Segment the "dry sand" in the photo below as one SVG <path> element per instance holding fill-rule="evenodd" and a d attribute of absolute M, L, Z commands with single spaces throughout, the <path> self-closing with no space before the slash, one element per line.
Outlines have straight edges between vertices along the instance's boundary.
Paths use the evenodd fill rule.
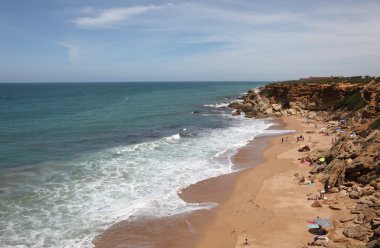
<path fill-rule="evenodd" d="M 307 220 L 318 216 L 330 218 L 332 211 L 325 206 L 321 208 L 311 208 L 312 201 L 307 200 L 307 193 L 317 194 L 323 187 L 320 183 L 311 186 L 301 185 L 295 180 L 294 173 L 306 175 L 311 166 L 301 164 L 298 158 L 303 155 L 296 150 L 300 144 L 295 138 L 301 134 L 306 137 L 304 142 L 312 147 L 330 147 L 331 137 L 327 137 L 320 134 L 305 134 L 306 130 L 315 130 L 314 124 L 306 125 L 295 117 L 283 117 L 287 129 L 298 130 L 295 134 L 274 137 L 270 141 L 270 145 L 262 154 L 267 160 L 258 166 L 238 175 L 233 192 L 227 201 L 222 203 L 213 222 L 207 227 L 203 237 L 198 246 L 203 248 L 216 247 L 264 247 L 268 248 L 289 247 L 302 247 L 308 242 L 312 242 L 314 235 L 307 227 Z M 288 142 L 281 143 L 281 138 L 288 136 Z M 237 153 L 237 160 L 244 155 Z M 245 244 L 245 239 L 248 239 L 248 245 Z M 311 135 L 311 142 L 307 141 Z"/>

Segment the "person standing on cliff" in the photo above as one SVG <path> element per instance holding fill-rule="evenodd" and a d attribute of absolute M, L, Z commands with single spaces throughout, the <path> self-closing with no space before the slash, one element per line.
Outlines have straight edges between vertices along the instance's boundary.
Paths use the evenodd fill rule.
<path fill-rule="evenodd" d="M 324 190 L 326 195 L 329 191 L 329 187 L 330 188 L 328 180 L 326 180 L 324 186 Z"/>

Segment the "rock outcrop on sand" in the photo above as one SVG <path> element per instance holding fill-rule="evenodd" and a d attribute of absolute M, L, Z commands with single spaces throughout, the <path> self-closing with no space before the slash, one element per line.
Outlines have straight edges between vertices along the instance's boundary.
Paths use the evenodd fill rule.
<path fill-rule="evenodd" d="M 340 78 L 317 82 L 304 80 L 274 83 L 259 89 L 250 90 L 243 98 L 241 102 L 231 103 L 230 107 L 236 109 L 235 114 L 244 113 L 246 117 L 273 117 L 287 115 L 295 115 L 306 118 L 311 121 L 323 122 L 327 127 L 320 131 L 332 137 L 332 149 L 318 150 L 309 151 L 305 160 L 317 163 L 320 157 L 324 158 L 323 162 L 313 168 L 310 172 L 321 182 L 330 187 L 331 192 L 335 193 L 337 199 L 347 199 L 348 204 L 341 202 L 334 202 L 328 205 L 332 211 L 339 211 L 348 210 L 349 214 L 338 220 L 341 226 L 339 238 L 323 246 L 332 247 L 380 247 L 380 110 L 380 78 L 361 77 L 355 77 L 355 81 L 350 78 Z M 311 150 L 304 147 L 299 147 L 301 152 Z"/>

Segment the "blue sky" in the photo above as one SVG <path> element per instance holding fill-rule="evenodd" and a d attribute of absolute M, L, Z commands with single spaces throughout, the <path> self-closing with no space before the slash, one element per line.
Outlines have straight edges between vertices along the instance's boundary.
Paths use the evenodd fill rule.
<path fill-rule="evenodd" d="M 251 80 L 277 80 L 292 79 L 312 75 L 379 75 L 380 47 L 380 1 L 324 1 L 268 0 L 264 1 L 246 0 L 160 1 L 94 0 L 0 0 L 0 82 L 56 82 L 111 81 L 132 81 Z"/>

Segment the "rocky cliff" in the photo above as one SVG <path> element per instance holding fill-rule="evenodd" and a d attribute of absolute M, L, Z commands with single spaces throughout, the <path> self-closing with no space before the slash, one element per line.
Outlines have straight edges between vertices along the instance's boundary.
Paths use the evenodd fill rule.
<path fill-rule="evenodd" d="M 380 78 L 362 78 L 356 77 L 355 82 L 342 78 L 333 81 L 321 82 L 296 81 L 273 83 L 259 89 L 250 90 L 240 101 L 230 104 L 235 110 L 235 115 L 244 113 L 248 117 L 268 117 L 288 115 L 296 115 L 311 120 L 325 123 L 327 127 L 324 132 L 338 138 L 330 149 L 313 151 L 309 152 L 307 160 L 318 164 L 309 172 L 321 182 L 331 187 L 331 191 L 354 202 L 354 207 L 350 210 L 352 215 L 340 221 L 345 225 L 342 233 L 347 239 L 358 240 L 367 245 L 359 247 L 380 247 L 380 99 Z M 332 243 L 327 247 L 351 247 L 338 242 Z M 318 162 L 321 157 L 326 158 L 323 163 Z M 335 204 L 330 208 L 335 209 Z"/>
<path fill-rule="evenodd" d="M 344 79 L 326 83 L 322 82 L 317 83 L 313 82 L 303 81 L 280 82 L 271 84 L 259 89 L 250 90 L 243 98 L 241 102 L 235 102 L 229 105 L 236 110 L 235 114 L 239 114 L 243 111 L 247 117 L 255 117 L 278 116 L 291 114 L 304 114 L 310 111 L 324 111 L 333 110 L 338 111 L 347 109 L 351 111 L 361 109 L 363 116 L 367 118 L 377 116 L 380 112 L 380 78 L 376 78 L 368 82 L 367 80 L 351 82 Z"/>

